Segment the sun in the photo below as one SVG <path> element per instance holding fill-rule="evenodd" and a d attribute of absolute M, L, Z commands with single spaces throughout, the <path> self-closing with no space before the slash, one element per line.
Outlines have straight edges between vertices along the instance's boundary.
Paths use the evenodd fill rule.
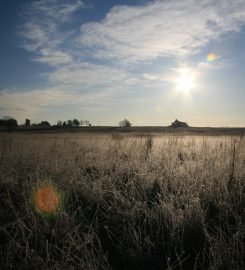
<path fill-rule="evenodd" d="M 190 69 L 186 68 L 181 70 L 180 69 L 179 75 L 176 80 L 176 85 L 177 89 L 185 93 L 189 92 L 194 86 L 194 74 Z"/>

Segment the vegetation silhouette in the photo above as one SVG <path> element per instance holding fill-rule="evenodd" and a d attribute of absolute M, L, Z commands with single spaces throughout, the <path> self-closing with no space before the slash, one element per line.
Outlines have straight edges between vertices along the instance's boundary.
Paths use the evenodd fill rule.
<path fill-rule="evenodd" d="M 13 119 L 15 118 L 8 117 L 4 117 L 4 119 L 0 119 L 0 127 L 2 127 L 6 129 L 7 129 L 7 131 L 11 132 L 16 128 L 18 127 L 18 123 L 17 120 Z"/>
<path fill-rule="evenodd" d="M 131 122 L 127 119 L 125 119 L 121 121 L 120 120 L 119 125 L 121 127 L 131 127 L 132 126 Z"/>
<path fill-rule="evenodd" d="M 30 119 L 25 119 L 25 126 L 28 127 L 32 124 L 31 123 Z"/>

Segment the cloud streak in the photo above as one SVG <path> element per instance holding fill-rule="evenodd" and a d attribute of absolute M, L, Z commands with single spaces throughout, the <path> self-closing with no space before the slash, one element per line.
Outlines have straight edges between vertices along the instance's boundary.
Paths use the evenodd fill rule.
<path fill-rule="evenodd" d="M 160 0 L 147 2 L 147 4 L 139 6 L 115 6 L 108 12 L 102 21 L 85 23 L 81 25 L 80 29 L 65 30 L 63 26 L 69 23 L 74 13 L 87 7 L 82 1 L 76 0 L 42 0 L 31 3 L 25 12 L 26 20 L 22 27 L 21 34 L 24 40 L 23 47 L 28 50 L 35 52 L 37 56 L 32 60 L 58 68 L 66 66 L 67 75 L 73 73 L 75 68 L 83 63 L 86 57 L 88 62 L 92 59 L 105 60 L 110 67 L 121 66 L 125 68 L 133 64 L 139 64 L 145 61 L 152 62 L 160 58 L 185 59 L 189 56 L 197 53 L 211 41 L 215 40 L 232 31 L 238 31 L 245 23 L 245 2 L 241 0 L 225 0 L 217 2 L 212 0 L 192 0 L 180 1 L 176 0 L 168 1 Z M 71 73 L 67 70 L 70 66 Z M 98 71 L 94 63 L 95 70 Z"/>
<path fill-rule="evenodd" d="M 48 74 L 50 81 L 57 83 L 61 83 L 65 85 L 68 85 L 76 87 L 77 86 L 81 88 L 95 87 L 104 88 L 112 85 L 116 85 L 121 84 L 125 81 L 130 79 L 132 75 L 124 70 L 122 70 L 102 65 L 96 65 L 89 63 L 85 63 L 82 62 L 78 63 L 72 63 L 68 65 L 58 68 L 53 72 Z"/>
<path fill-rule="evenodd" d="M 72 15 L 79 10 L 87 7 L 82 1 L 76 0 L 67 1 L 57 0 L 42 0 L 33 2 L 27 7 L 22 15 L 24 18 L 24 23 L 21 25 L 19 33 L 23 40 L 22 48 L 35 53 L 38 55 L 33 60 L 53 66 L 67 63 L 72 61 L 72 55 L 69 51 L 71 49 L 64 49 L 64 42 L 66 45 L 74 32 L 71 30 L 63 30 L 63 26 L 69 23 L 72 19 Z"/>
<path fill-rule="evenodd" d="M 102 22 L 91 22 L 81 26 L 81 34 L 80 39 L 81 45 L 90 48 L 94 58 L 109 59 L 125 62 L 130 64 L 155 59 L 159 57 L 185 57 L 198 52 L 211 41 L 216 39 L 231 31 L 238 31 L 245 21 L 245 2 L 242 0 L 225 0 L 221 1 L 205 0 L 199 1 L 195 0 L 177 1 L 178 0 L 166 1 L 151 1 L 147 5 L 135 7 L 123 6 L 113 7 Z"/>

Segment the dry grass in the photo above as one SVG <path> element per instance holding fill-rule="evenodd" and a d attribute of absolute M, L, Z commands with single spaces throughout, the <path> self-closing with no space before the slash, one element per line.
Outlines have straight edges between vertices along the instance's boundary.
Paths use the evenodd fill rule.
<path fill-rule="evenodd" d="M 50 135 L 0 134 L 0 269 L 7 269 L 142 269 L 200 269 L 205 270 L 244 269 L 245 207 L 245 140 L 241 137 L 202 137 L 150 136 L 83 134 Z M 62 194 L 62 205 L 54 216 L 49 217 L 41 215 L 29 201 L 36 187 L 46 182 L 53 183 Z"/>

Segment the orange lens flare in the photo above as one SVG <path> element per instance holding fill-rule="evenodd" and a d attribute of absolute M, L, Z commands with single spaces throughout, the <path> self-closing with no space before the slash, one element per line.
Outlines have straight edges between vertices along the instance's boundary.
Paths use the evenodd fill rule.
<path fill-rule="evenodd" d="M 39 188 L 36 192 L 34 197 L 35 201 L 36 208 L 42 212 L 49 213 L 54 213 L 57 209 L 59 205 L 59 197 L 57 193 L 53 188 L 52 186 L 47 186 L 45 187 Z"/>
<path fill-rule="evenodd" d="M 208 53 L 207 59 L 208 63 L 209 61 L 210 63 L 215 61 L 216 59 L 217 61 L 218 56 L 216 54 L 212 53 L 210 53 L 209 55 Z"/>

